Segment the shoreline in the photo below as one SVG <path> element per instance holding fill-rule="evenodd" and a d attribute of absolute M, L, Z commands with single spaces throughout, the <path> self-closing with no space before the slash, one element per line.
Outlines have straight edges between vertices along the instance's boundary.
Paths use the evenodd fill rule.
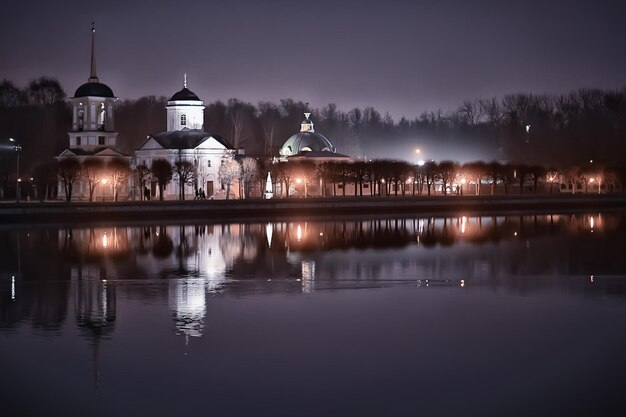
<path fill-rule="evenodd" d="M 546 195 L 431 196 L 349 197 L 275 199 L 156 201 L 74 203 L 48 202 L 0 203 L 0 224 L 76 222 L 127 221 L 200 221 L 275 220 L 284 218 L 330 216 L 368 215 L 449 214 L 453 213 L 476 214 L 497 212 L 556 211 L 626 209 L 626 194 L 592 195 Z"/>

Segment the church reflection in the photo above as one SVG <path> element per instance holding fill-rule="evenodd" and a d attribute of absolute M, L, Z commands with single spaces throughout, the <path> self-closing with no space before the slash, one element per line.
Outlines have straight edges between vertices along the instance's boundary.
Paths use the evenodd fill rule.
<path fill-rule="evenodd" d="M 28 326 L 36 333 L 57 334 L 69 326 L 76 328 L 90 349 L 95 389 L 99 386 L 102 356 L 122 317 L 118 309 L 133 300 L 159 305 L 172 320 L 164 324 L 183 345 L 204 336 L 211 321 L 211 300 L 217 297 L 237 297 L 273 293 L 311 296 L 322 291 L 402 285 L 427 288 L 444 285 L 455 286 L 462 291 L 478 286 L 519 293 L 558 290 L 589 296 L 626 296 L 626 259 L 623 255 L 623 237 L 626 230 L 626 217 L 620 214 L 589 213 L 585 214 L 515 215 L 355 219 L 334 219 L 330 221 L 288 221 L 265 223 L 67 227 L 0 231 L 0 333 Z"/>
<path fill-rule="evenodd" d="M 582 214 L 525 215 L 383 218 L 359 220 L 297 221 L 251 224 L 218 224 L 87 227 L 0 231 L 0 249 L 4 255 L 0 259 L 0 327 L 10 328 L 29 323 L 39 331 L 57 331 L 67 323 L 68 311 L 74 311 L 76 324 L 95 349 L 114 332 L 119 297 L 157 302 L 167 307 L 172 319 L 172 332 L 188 340 L 202 336 L 210 318 L 211 298 L 217 296 L 237 297 L 262 293 L 310 294 L 318 291 L 402 284 L 456 285 L 466 287 L 485 285 L 522 292 L 554 287 L 585 292 L 596 291 L 622 295 L 626 293 L 622 280 L 612 279 L 626 270 L 620 244 L 626 229 L 625 218 L 621 215 L 589 213 Z"/>

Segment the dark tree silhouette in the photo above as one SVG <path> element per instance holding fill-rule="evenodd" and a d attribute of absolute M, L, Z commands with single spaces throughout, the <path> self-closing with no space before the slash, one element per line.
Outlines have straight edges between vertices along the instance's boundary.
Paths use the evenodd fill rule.
<path fill-rule="evenodd" d="M 150 170 L 153 178 L 158 184 L 159 192 L 159 199 L 163 201 L 163 190 L 172 179 L 173 172 L 171 164 L 167 160 L 163 159 L 157 159 L 152 162 Z"/>
<path fill-rule="evenodd" d="M 184 201 L 185 197 L 184 190 L 185 185 L 194 186 L 197 176 L 196 172 L 196 168 L 192 162 L 185 160 L 179 160 L 174 163 L 173 170 L 174 177 L 178 181 L 179 185 L 179 199 Z"/>
<path fill-rule="evenodd" d="M 65 158 L 60 161 L 57 166 L 57 173 L 64 187 L 66 199 L 66 202 L 71 202 L 74 182 L 79 179 L 81 175 L 81 165 L 77 158 L 69 157 L 71 158 Z"/>
<path fill-rule="evenodd" d="M 136 180 L 136 184 L 140 187 L 140 191 L 141 199 L 145 200 L 146 196 L 144 194 L 144 189 L 146 186 L 146 184 L 149 180 L 150 182 L 151 172 L 149 168 L 142 164 L 137 166 L 133 172 Z"/>

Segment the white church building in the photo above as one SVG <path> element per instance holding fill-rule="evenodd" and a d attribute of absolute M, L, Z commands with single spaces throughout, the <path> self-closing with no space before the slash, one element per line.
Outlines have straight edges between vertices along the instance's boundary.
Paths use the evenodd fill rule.
<path fill-rule="evenodd" d="M 114 125 L 114 104 L 117 99 L 109 86 L 100 82 L 96 72 L 95 39 L 95 25 L 92 24 L 91 67 L 88 82 L 81 85 L 69 100 L 72 110 L 72 128 L 68 133 L 70 146 L 55 158 L 60 162 L 70 159 L 78 160 L 82 171 L 73 184 L 72 201 L 88 200 L 91 194 L 94 201 L 112 201 L 115 195 L 119 200 L 141 200 L 146 185 L 152 198 L 158 198 L 158 186 L 154 179 L 146 184 L 138 184 L 131 171 L 141 164 L 150 169 L 153 161 L 160 159 L 167 160 L 173 168 L 176 162 L 187 161 L 195 167 L 196 179 L 192 184 L 184 184 L 185 199 L 193 198 L 197 189 L 203 189 L 206 198 L 225 198 L 225 192 L 218 178 L 218 171 L 223 161 L 235 158 L 237 152 L 224 138 L 204 131 L 204 103 L 198 96 L 187 88 L 187 77 L 185 73 L 182 89 L 174 94 L 166 104 L 167 131 L 148 135 L 146 141 L 135 151 L 134 156 L 122 153 L 117 147 L 118 134 Z M 164 199 L 179 199 L 179 184 L 174 173 L 171 182 L 164 187 Z M 129 167 L 127 176 L 111 175 L 114 160 L 123 160 Z M 58 186 L 58 199 L 65 199 L 65 184 L 60 178 Z M 99 165 L 88 176 L 84 168 L 96 159 Z"/>
<path fill-rule="evenodd" d="M 172 96 L 167 103 L 166 107 L 167 117 L 167 131 L 148 135 L 146 140 L 135 152 L 135 162 L 137 166 L 142 165 L 150 168 L 154 160 L 165 159 L 173 166 L 177 161 L 188 161 L 196 167 L 196 181 L 193 185 L 184 184 L 185 199 L 194 198 L 196 189 L 203 189 L 207 198 L 224 198 L 224 192 L 219 181 L 218 174 L 219 167 L 225 160 L 235 158 L 236 150 L 223 138 L 217 135 L 209 133 L 203 130 L 204 118 L 204 103 L 197 95 L 187 88 L 187 77 L 185 73 L 183 88 Z M 179 184 L 175 175 L 172 181 L 164 190 L 164 199 L 178 199 L 179 191 Z M 156 182 L 152 182 L 149 189 L 152 198 L 158 198 L 158 188 Z"/>

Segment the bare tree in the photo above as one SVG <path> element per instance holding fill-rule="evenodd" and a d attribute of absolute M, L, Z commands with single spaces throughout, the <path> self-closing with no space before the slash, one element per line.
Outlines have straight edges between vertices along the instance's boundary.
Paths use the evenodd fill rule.
<path fill-rule="evenodd" d="M 0 108 L 16 108 L 24 104 L 26 100 L 25 99 L 23 91 L 16 86 L 13 82 L 7 80 L 3 80 L 0 84 Z"/>
<path fill-rule="evenodd" d="M 491 186 L 491 195 L 495 195 L 496 185 L 500 177 L 501 169 L 501 164 L 495 161 L 494 161 L 486 165 L 486 173 L 485 178 L 490 180 Z"/>
<path fill-rule="evenodd" d="M 528 173 L 529 177 L 533 183 L 533 187 L 535 195 L 538 191 L 538 183 L 544 179 L 547 171 L 545 167 L 538 165 L 534 165 L 529 168 Z"/>
<path fill-rule="evenodd" d="M 241 148 L 248 139 L 251 116 L 254 115 L 254 108 L 249 104 L 237 99 L 228 99 L 226 114 L 230 125 L 230 137 L 232 144 L 235 148 Z"/>
<path fill-rule="evenodd" d="M 442 186 L 443 194 L 447 195 L 448 184 L 452 183 L 459 169 L 459 165 L 457 162 L 453 161 L 446 160 L 439 163 L 437 168 L 439 178 L 442 182 Z"/>
<path fill-rule="evenodd" d="M 480 161 L 475 162 L 467 163 L 463 165 L 462 169 L 468 179 L 473 180 L 475 184 L 475 195 L 480 195 L 480 191 L 481 183 L 482 179 L 486 176 L 487 172 L 487 168 L 485 163 Z"/>
<path fill-rule="evenodd" d="M 293 175 L 296 177 L 296 182 L 302 183 L 304 188 L 304 197 L 306 198 L 308 195 L 308 185 L 313 178 L 315 177 L 316 169 L 315 163 L 311 161 L 305 160 L 299 161 L 293 161 L 288 163 L 288 167 Z"/>
<path fill-rule="evenodd" d="M 240 189 L 242 198 L 246 198 L 249 197 L 252 182 L 254 181 L 257 176 L 259 171 L 258 166 L 257 160 L 253 158 L 247 157 L 241 160 L 241 176 L 240 180 L 241 190 Z"/>
<path fill-rule="evenodd" d="M 466 123 L 473 126 L 478 124 L 483 116 L 485 111 L 479 100 L 464 100 L 462 104 L 457 111 L 461 116 Z"/>
<path fill-rule="evenodd" d="M 292 181 L 294 175 L 291 166 L 288 162 L 280 162 L 272 165 L 271 170 L 272 175 L 275 179 L 281 183 L 281 187 L 284 191 L 284 195 L 287 199 L 289 196 L 289 191 Z M 282 184 L 285 184 L 283 189 Z"/>
<path fill-rule="evenodd" d="M 48 77 L 40 77 L 40 78 L 33 80 L 28 84 L 27 93 L 29 103 L 35 105 L 48 105 L 63 101 L 65 98 L 65 93 L 58 80 Z"/>
<path fill-rule="evenodd" d="M 267 102 L 259 102 L 258 107 L 258 117 L 263 128 L 264 138 L 264 151 L 265 155 L 270 155 L 274 153 L 274 141 L 278 131 L 280 120 L 280 112 L 278 108 L 275 104 Z"/>
<path fill-rule="evenodd" d="M 438 173 L 438 164 L 433 161 L 428 161 L 423 165 L 423 169 L 427 191 L 428 196 L 432 195 L 431 194 L 431 190 L 435 183 Z M 435 193 L 437 191 L 433 190 Z"/>
<path fill-rule="evenodd" d="M 40 163 L 34 166 L 31 174 L 35 184 L 38 198 L 42 202 L 48 198 L 50 186 L 56 183 L 57 180 L 56 175 L 56 161 L 51 160 Z"/>
<path fill-rule="evenodd" d="M 228 159 L 223 161 L 218 171 L 218 177 L 221 183 L 226 186 L 226 199 L 230 199 L 230 191 L 232 182 L 240 177 L 241 168 L 240 164 L 236 161 L 232 159 Z"/>
<path fill-rule="evenodd" d="M 81 175 L 81 165 L 78 159 L 71 157 L 62 159 L 58 164 L 57 173 L 60 179 L 64 186 L 65 194 L 66 198 L 66 202 L 71 202 L 74 182 L 79 179 Z"/>
<path fill-rule="evenodd" d="M 119 188 L 122 184 L 127 183 L 131 171 L 129 161 L 126 159 L 117 157 L 119 158 L 114 158 L 107 163 L 107 168 L 110 175 L 112 185 L 114 193 L 114 201 L 118 201 L 119 192 Z"/>
<path fill-rule="evenodd" d="M 88 157 L 83 161 L 82 166 L 81 176 L 87 179 L 87 183 L 89 191 L 89 201 L 93 203 L 94 194 L 96 187 L 100 182 L 104 174 L 104 162 L 101 158 L 93 157 Z"/>
<path fill-rule="evenodd" d="M 572 190 L 572 194 L 575 194 L 577 185 L 581 182 L 581 168 L 578 166 L 571 166 L 564 171 L 564 177 L 568 182 Z"/>
<path fill-rule="evenodd" d="M 173 172 L 171 164 L 167 160 L 163 159 L 157 159 L 152 162 L 151 169 L 152 177 L 157 181 L 159 189 L 159 199 L 163 201 L 163 191 L 167 184 L 171 181 Z"/>
<path fill-rule="evenodd" d="M 553 186 L 555 182 L 559 182 L 560 180 L 560 174 L 558 170 L 547 170 L 545 174 L 545 181 L 547 181 L 550 185 L 549 191 L 551 195 L 552 191 L 553 193 Z"/>
<path fill-rule="evenodd" d="M 137 166 L 133 172 L 138 186 L 139 186 L 140 190 L 141 199 L 145 201 L 144 188 L 146 187 L 146 183 L 150 180 L 151 173 L 150 169 L 146 166 L 142 164 Z"/>
<path fill-rule="evenodd" d="M 196 182 L 197 175 L 196 172 L 196 168 L 192 162 L 185 160 L 179 160 L 174 163 L 173 169 L 173 173 L 179 185 L 179 199 L 184 201 L 185 197 L 184 190 L 185 185 L 193 186 Z"/>

